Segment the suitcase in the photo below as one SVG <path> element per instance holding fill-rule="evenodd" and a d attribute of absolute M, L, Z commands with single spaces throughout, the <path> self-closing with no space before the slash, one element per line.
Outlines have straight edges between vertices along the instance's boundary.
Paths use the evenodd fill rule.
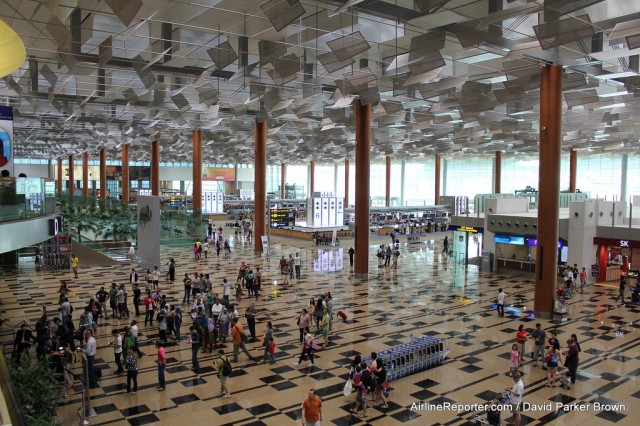
<path fill-rule="evenodd" d="M 344 321 L 346 322 L 347 318 L 347 315 L 342 311 L 338 311 L 337 315 Z"/>
<path fill-rule="evenodd" d="M 101 379 L 102 377 L 102 371 L 99 367 L 95 366 L 94 365 L 94 369 L 95 375 L 97 379 Z"/>

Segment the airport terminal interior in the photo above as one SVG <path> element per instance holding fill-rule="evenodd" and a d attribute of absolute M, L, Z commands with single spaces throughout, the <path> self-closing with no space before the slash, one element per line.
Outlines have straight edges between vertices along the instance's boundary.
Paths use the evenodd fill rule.
<path fill-rule="evenodd" d="M 180 340 L 167 342 L 166 390 L 158 391 L 155 362 L 158 327 L 143 325 L 144 316 L 98 320 L 96 362 L 104 376 L 88 391 L 95 414 L 90 424 L 177 424 L 191 421 L 219 425 L 278 425 L 301 423 L 301 404 L 311 387 L 322 400 L 322 424 L 429 425 L 467 425 L 489 417 L 474 404 L 485 404 L 514 382 L 510 369 L 511 350 L 520 324 L 530 333 L 539 321 L 548 334 L 555 329 L 563 352 L 572 333 L 581 346 L 576 382 L 568 388 L 547 386 L 547 372 L 532 363 L 533 342 L 527 341 L 521 371 L 525 389 L 520 425 L 636 424 L 638 413 L 638 303 L 627 289 L 624 301 L 617 300 L 620 275 L 633 287 L 640 257 L 640 222 L 632 207 L 640 193 L 638 118 L 640 114 L 640 1 L 617 0 L 0 0 L 0 167 L 10 175 L 0 180 L 1 336 L 5 355 L 11 356 L 13 334 L 22 320 L 33 326 L 43 312 L 55 317 L 61 281 L 68 282 L 70 303 L 79 311 L 102 285 L 127 283 L 131 267 L 143 267 L 125 257 L 103 266 L 81 255 L 77 279 L 68 266 L 36 267 L 27 255 L 42 239 L 13 248 L 11 241 L 27 241 L 31 223 L 80 205 L 106 201 L 134 212 L 137 196 L 164 194 L 163 218 L 189 215 L 195 193 L 217 193 L 245 208 L 259 186 L 279 198 L 304 201 L 324 194 L 358 210 L 357 195 L 368 182 L 370 209 L 392 209 L 370 219 L 368 279 L 357 277 L 349 263 L 349 248 L 356 245 L 347 214 L 343 235 L 320 246 L 281 231 L 270 237 L 270 258 L 257 250 L 262 232 L 234 232 L 235 215 L 215 217 L 230 245 L 231 255 L 194 260 L 192 245 L 207 232 L 206 220 L 163 228 L 160 249 L 161 289 L 170 303 L 181 304 L 183 274 L 208 273 L 219 292 L 223 277 L 235 282 L 241 261 L 263 269 L 263 292 L 256 301 L 258 341 L 246 344 L 253 358 L 263 354 L 260 342 L 267 320 L 274 324 L 275 364 L 256 363 L 241 353 L 228 382 L 231 398 L 222 398 L 211 353 L 199 352 L 200 368 L 193 372 L 186 320 Z M 535 222 L 542 165 L 554 163 L 561 203 L 558 262 L 575 260 L 588 271 L 585 292 L 572 292 L 556 321 L 534 317 L 536 231 L 505 229 Z M 370 394 L 366 415 L 351 412 L 356 396 L 342 394 L 353 357 L 415 344 L 424 336 L 441 339 L 446 358 L 437 365 L 424 364 L 389 381 L 388 407 L 376 406 Z M 309 301 L 330 291 L 336 304 L 328 348 L 316 351 L 316 362 L 294 365 L 301 353 L 296 317 Z M 141 326 L 138 393 L 126 393 L 126 375 L 115 374 L 111 333 L 128 325 L 135 318 Z M 558 96 L 561 130 L 554 142 L 558 154 L 541 160 L 541 141 L 549 141 L 540 112 L 550 109 L 549 94 Z M 83 385 L 78 379 L 59 402 L 56 415 L 65 425 L 79 422 Z M 377 247 L 391 243 L 384 226 L 414 220 L 406 234 L 393 227 L 397 240 L 397 266 L 378 266 Z M 418 207 L 449 209 L 442 226 L 427 230 L 408 211 Z M 300 253 L 302 274 L 284 289 L 278 259 Z M 359 180 L 356 152 L 363 134 L 370 135 L 369 182 Z M 461 260 L 443 241 L 457 241 L 462 232 L 477 252 L 476 261 Z M 526 198 L 525 207 L 499 212 L 519 219 L 490 219 L 483 200 L 502 207 Z M 482 244 L 495 248 L 494 268 L 483 267 Z M 498 316 L 495 307 L 500 287 L 508 295 L 504 316 Z M 552 91 L 546 84 L 546 69 L 562 70 Z M 170 257 L 176 260 L 176 281 L 171 283 L 164 277 Z M 257 164 L 257 138 L 264 142 L 265 167 Z M 242 324 L 251 299 L 245 297 L 237 306 Z M 501 422 L 511 421 L 511 412 L 502 410 Z M 361 110 L 370 111 L 369 122 L 363 124 Z M 561 269 L 554 284 L 562 289 Z M 4 267 L 15 253 L 15 267 Z"/>

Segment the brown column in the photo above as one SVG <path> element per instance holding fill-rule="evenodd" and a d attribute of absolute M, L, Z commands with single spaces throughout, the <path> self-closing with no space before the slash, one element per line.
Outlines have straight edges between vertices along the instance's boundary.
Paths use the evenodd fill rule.
<path fill-rule="evenodd" d="M 500 151 L 496 151 L 495 156 L 495 174 L 494 189 L 494 193 L 500 193 L 501 191 L 501 168 L 502 152 Z"/>
<path fill-rule="evenodd" d="M 69 197 L 72 198 L 74 193 L 75 180 L 74 171 L 74 157 L 73 155 L 69 155 L 69 168 L 68 183 Z"/>
<path fill-rule="evenodd" d="M 285 188 L 286 184 L 286 163 L 282 161 L 281 166 L 281 199 L 285 199 L 286 197 L 286 192 Z"/>
<path fill-rule="evenodd" d="M 202 130 L 198 129 L 193 131 L 193 183 L 193 207 L 194 211 L 202 211 Z"/>
<path fill-rule="evenodd" d="M 58 158 L 57 163 L 58 167 L 57 172 L 57 182 L 58 196 L 61 197 L 63 193 L 63 169 L 62 158 Z"/>
<path fill-rule="evenodd" d="M 574 149 L 570 149 L 570 154 L 569 173 L 570 177 L 569 190 L 571 193 L 575 193 L 576 191 L 577 164 L 577 153 Z"/>
<path fill-rule="evenodd" d="M 390 156 L 386 156 L 386 177 L 385 198 L 385 205 L 386 207 L 390 207 L 390 201 L 391 197 L 390 193 L 391 191 L 391 186 L 390 182 L 391 178 L 391 158 Z"/>
<path fill-rule="evenodd" d="M 355 154 L 356 158 L 355 177 L 356 186 L 355 191 L 355 256 L 354 273 L 356 278 L 368 279 L 369 257 L 369 213 L 370 191 L 370 169 L 371 145 L 370 141 L 371 131 L 371 105 L 362 105 L 359 99 L 355 103 L 356 117 L 356 143 Z"/>
<path fill-rule="evenodd" d="M 152 142 L 152 149 L 150 165 L 151 171 L 150 181 L 151 189 L 151 196 L 159 196 L 159 173 L 160 151 L 160 141 L 157 139 Z"/>
<path fill-rule="evenodd" d="M 441 183 L 440 185 L 441 165 L 441 160 L 440 155 L 436 154 L 435 159 L 435 204 L 439 206 L 440 200 L 440 189 Z"/>
<path fill-rule="evenodd" d="M 254 184 L 255 201 L 254 204 L 255 209 L 254 216 L 254 251 L 261 253 L 263 250 L 261 237 L 265 235 L 266 198 L 266 121 L 261 121 L 255 120 L 255 131 Z"/>
<path fill-rule="evenodd" d="M 349 205 L 349 160 L 345 158 L 345 193 L 344 208 L 347 208 Z"/>
<path fill-rule="evenodd" d="M 122 182 L 122 199 L 125 204 L 129 202 L 130 185 L 129 174 L 129 146 L 130 145 L 126 144 L 121 145 L 122 151 L 122 157 L 121 164 L 122 172 L 121 176 Z"/>
<path fill-rule="evenodd" d="M 315 184 L 314 180 L 315 176 L 315 161 L 311 159 L 310 164 L 309 172 L 310 174 L 310 186 L 309 197 L 311 197 L 313 192 L 315 192 Z"/>
<path fill-rule="evenodd" d="M 553 314 L 554 299 L 557 276 L 559 202 L 562 116 L 562 66 L 548 65 L 541 68 L 540 89 L 539 197 L 537 226 L 538 232 L 534 310 L 534 314 L 537 319 L 551 319 Z"/>
<path fill-rule="evenodd" d="M 84 199 L 88 198 L 89 194 L 89 184 L 88 159 L 88 154 L 85 150 L 82 155 L 82 178 L 83 182 L 82 195 Z"/>
<path fill-rule="evenodd" d="M 107 195 L 106 168 L 106 149 L 102 148 L 100 151 L 99 160 L 100 164 L 99 166 L 100 192 L 100 196 L 101 200 L 106 200 Z"/>

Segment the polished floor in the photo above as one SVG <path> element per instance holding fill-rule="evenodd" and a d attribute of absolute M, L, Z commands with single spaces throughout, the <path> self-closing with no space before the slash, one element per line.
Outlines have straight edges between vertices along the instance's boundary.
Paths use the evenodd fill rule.
<path fill-rule="evenodd" d="M 402 245 L 398 269 L 377 268 L 374 244 L 387 243 L 390 238 L 372 237 L 369 282 L 353 279 L 346 252 L 351 241 L 345 240 L 340 247 L 312 247 L 308 242 L 277 238 L 271 262 L 253 255 L 252 244 L 236 243 L 230 260 L 212 257 L 195 263 L 190 247 L 163 247 L 162 258 L 176 257 L 178 277 L 194 271 L 212 274 L 215 287 L 221 288 L 222 277 L 234 278 L 241 260 L 264 267 L 264 281 L 279 280 L 278 263 L 279 255 L 299 252 L 303 260 L 302 279 L 292 281 L 293 288 L 283 291 L 269 284 L 257 304 L 259 312 L 258 333 L 261 337 L 266 320 L 273 321 L 277 345 L 276 364 L 270 365 L 252 363 L 242 353 L 228 382 L 233 398 L 227 399 L 219 397 L 219 382 L 211 366 L 212 355 L 200 353 L 200 374 L 191 371 L 191 346 L 183 342 L 168 345 L 167 390 L 156 391 L 155 347 L 156 329 L 142 326 L 141 350 L 147 355 L 140 360 L 139 392 L 135 395 L 125 393 L 126 376 L 115 376 L 112 350 L 108 345 L 112 328 L 122 328 L 127 321 L 108 320 L 99 326 L 97 363 L 105 374 L 90 394 L 97 417 L 91 419 L 91 424 L 159 424 L 276 425 L 299 424 L 300 405 L 308 389 L 313 387 L 323 401 L 323 425 L 370 424 L 458 425 L 473 424 L 471 407 L 439 410 L 412 409 L 412 404 L 478 404 L 487 402 L 497 392 L 512 384 L 512 379 L 507 376 L 511 346 L 520 323 L 533 330 L 536 321 L 532 316 L 533 276 L 511 272 L 485 273 L 444 260 L 439 253 L 444 234 L 434 234 L 435 241 L 417 245 Z M 525 401 L 540 409 L 524 411 L 522 424 L 578 425 L 582 423 L 636 425 L 639 412 L 640 387 L 634 381 L 640 373 L 638 306 L 618 306 L 612 298 L 618 293 L 615 286 L 591 286 L 569 301 L 570 320 L 560 326 L 540 320 L 546 330 L 557 328 L 562 345 L 571 333 L 577 333 L 582 349 L 577 383 L 569 390 L 545 387 L 545 371 L 531 366 L 529 344 L 524 368 Z M 392 382 L 388 410 L 369 407 L 367 419 L 352 417 L 348 411 L 356 395 L 346 397 L 341 393 L 348 374 L 347 366 L 355 353 L 369 354 L 409 340 L 410 336 L 429 335 L 447 337 L 451 350 L 445 364 Z M 70 278 L 73 304 L 77 309 L 103 285 L 126 282 L 130 264 L 109 268 L 84 268 L 80 258 L 80 277 L 74 280 L 71 273 L 25 272 L 15 275 L 7 274 L 0 284 L 0 293 L 6 317 L 12 325 L 24 319 L 34 324 L 44 303 L 52 316 L 60 280 Z M 335 321 L 329 348 L 319 352 L 315 368 L 293 366 L 300 351 L 295 314 L 309 299 L 330 290 L 339 309 L 348 314 L 348 322 Z M 60 405 L 58 413 L 64 424 L 77 424 L 83 386 L 79 382 Z M 500 286 L 509 294 L 510 307 L 501 319 L 492 308 Z M 182 282 L 161 283 L 172 302 L 182 298 Z M 556 409 L 556 403 L 579 404 L 585 411 Z M 257 343 L 248 345 L 256 357 L 262 353 Z M 249 302 L 244 299 L 239 308 L 242 315 Z M 596 403 L 618 405 L 614 407 L 599 407 Z M 510 415 L 502 412 L 503 423 Z M 183 335 L 189 330 L 185 320 Z"/>

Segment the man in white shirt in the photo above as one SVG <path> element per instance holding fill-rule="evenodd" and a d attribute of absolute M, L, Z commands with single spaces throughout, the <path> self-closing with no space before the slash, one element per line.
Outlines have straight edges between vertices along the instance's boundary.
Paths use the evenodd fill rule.
<path fill-rule="evenodd" d="M 222 313 L 223 309 L 223 305 L 219 303 L 221 302 L 219 300 L 217 297 L 214 299 L 214 303 L 211 307 L 211 313 L 213 320 L 214 324 L 217 324 L 218 320 L 218 319 Z"/>
<path fill-rule="evenodd" d="M 87 357 L 88 363 L 87 361 L 89 377 L 90 384 L 97 384 L 97 379 L 94 365 L 97 346 L 96 341 L 91 331 L 85 331 L 85 342 L 83 350 Z"/>
<path fill-rule="evenodd" d="M 156 267 L 155 265 L 154 270 L 152 273 L 152 282 L 155 289 L 159 288 L 158 287 L 160 276 L 160 272 L 157 265 Z"/>
<path fill-rule="evenodd" d="M 295 257 L 293 258 L 295 270 L 296 279 L 300 279 L 301 273 L 300 275 L 301 267 L 301 259 L 299 255 L 299 253 L 296 253 Z"/>
<path fill-rule="evenodd" d="M 229 283 L 226 278 L 224 279 L 223 280 L 223 295 L 224 305 L 229 306 L 229 300 L 232 288 L 233 288 L 233 284 Z"/>
<path fill-rule="evenodd" d="M 506 300 L 506 293 L 502 290 L 504 289 L 500 288 L 499 291 L 497 302 L 497 308 L 498 314 L 500 317 L 504 317 L 504 307 Z"/>
<path fill-rule="evenodd" d="M 117 366 L 116 374 L 122 374 L 124 371 L 122 363 L 122 354 L 123 350 L 122 345 L 123 342 L 122 335 L 119 331 L 114 329 L 112 332 L 114 339 L 110 344 L 114 347 L 114 352 L 115 362 Z"/>
<path fill-rule="evenodd" d="M 505 389 L 510 395 L 512 408 L 513 418 L 513 426 L 520 426 L 521 420 L 522 402 L 522 398 L 524 391 L 524 384 L 522 380 L 519 372 L 516 371 L 512 373 L 512 378 L 514 382 L 514 387 L 508 387 Z"/>

